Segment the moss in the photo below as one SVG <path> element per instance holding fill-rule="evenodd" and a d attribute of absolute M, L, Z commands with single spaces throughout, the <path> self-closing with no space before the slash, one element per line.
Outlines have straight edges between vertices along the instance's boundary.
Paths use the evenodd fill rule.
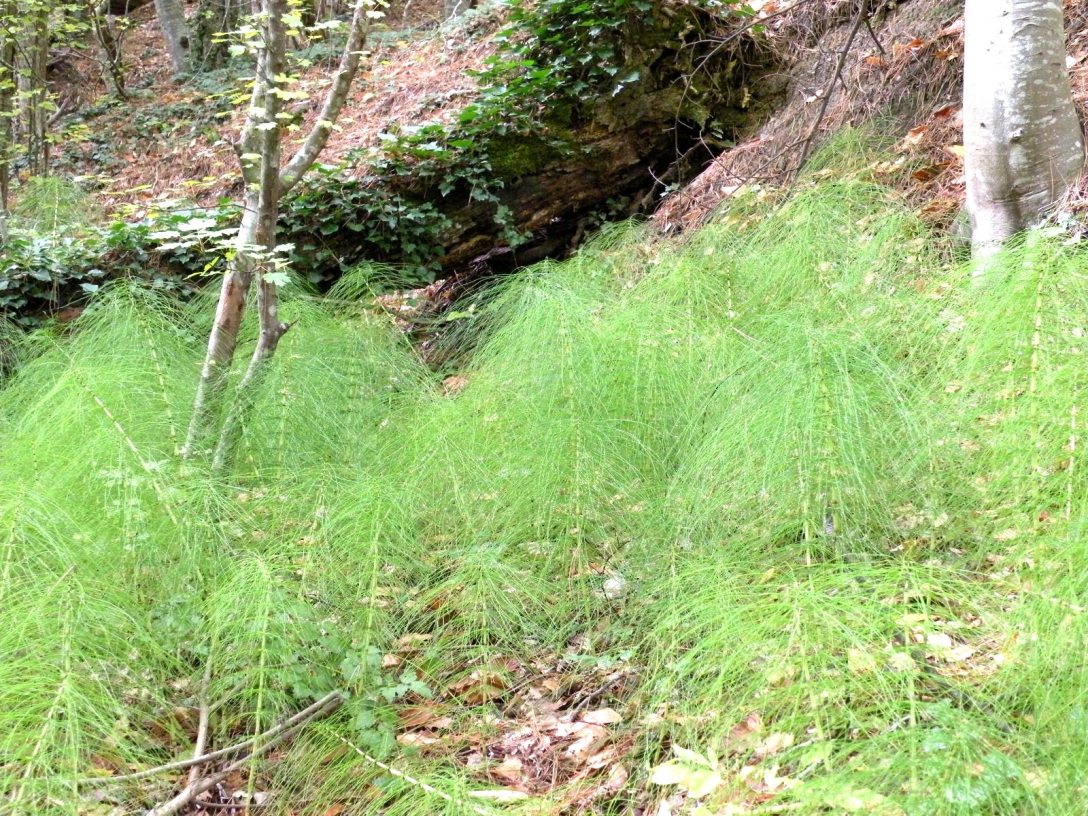
<path fill-rule="evenodd" d="M 562 158 L 564 152 L 554 141 L 538 137 L 512 136 L 501 136 L 491 140 L 488 151 L 488 156 L 493 172 L 501 178 L 508 179 L 527 176 Z"/>

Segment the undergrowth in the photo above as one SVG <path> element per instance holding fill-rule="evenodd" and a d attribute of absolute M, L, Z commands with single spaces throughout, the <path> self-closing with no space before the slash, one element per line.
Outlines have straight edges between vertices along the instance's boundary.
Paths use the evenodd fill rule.
<path fill-rule="evenodd" d="M 573 802 L 562 787 L 500 807 L 504 813 L 588 809 L 621 814 L 662 802 L 660 813 L 702 813 L 1079 814 L 1084 798 L 1085 485 L 1079 460 L 1085 302 L 1084 253 L 1039 234 L 1011 250 L 979 287 L 964 270 L 942 268 L 934 239 L 878 187 L 852 180 L 807 184 L 782 206 L 748 199 L 679 246 L 630 227 L 614 228 L 568 263 L 542 266 L 499 284 L 482 302 L 476 351 L 456 390 L 442 385 L 387 323 L 350 295 L 366 287 L 348 278 L 324 301 L 296 288 L 284 293 L 283 319 L 297 321 L 254 400 L 233 470 L 223 477 L 177 457 L 210 313 L 205 301 L 181 305 L 140 287 L 113 285 L 60 337 L 45 332 L 6 346 L 0 416 L 0 805 L 2 813 L 140 812 L 184 784 L 182 773 L 123 783 L 110 780 L 190 753 L 201 702 L 212 705 L 210 746 L 222 748 L 263 730 L 336 689 L 348 702 L 245 773 L 249 792 L 269 792 L 268 813 L 499 813 L 472 789 L 496 787 L 488 748 L 521 684 L 577 666 L 624 667 L 628 681 L 596 700 L 623 713 L 608 733 L 628 782 Z M 458 735 L 423 749 L 405 744 L 406 712 L 434 705 L 449 713 Z M 600 779 L 570 772 L 574 787 L 593 789 Z"/>

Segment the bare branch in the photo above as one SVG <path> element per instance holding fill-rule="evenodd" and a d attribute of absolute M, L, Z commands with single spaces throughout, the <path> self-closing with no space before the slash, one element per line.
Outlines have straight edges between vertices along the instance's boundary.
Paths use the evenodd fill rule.
<path fill-rule="evenodd" d="M 134 781 L 173 771 L 182 770 L 241 753 L 266 740 L 278 739 L 281 735 L 320 715 L 330 712 L 343 703 L 343 692 L 334 691 L 287 719 L 258 735 L 237 744 L 186 760 L 181 760 L 130 774 L 107 777 L 94 776 L 84 777 L 78 780 L 80 785 L 99 784 L 109 784 Z"/>
<path fill-rule="evenodd" d="M 327 143 L 333 127 L 344 105 L 361 61 L 362 51 L 369 29 L 367 13 L 370 4 L 365 0 L 356 0 L 348 38 L 343 52 L 338 70 L 313 127 L 300 147 L 280 175 L 280 191 L 281 195 L 292 189 L 312 165 Z"/>
<path fill-rule="evenodd" d="M 186 787 L 173 798 L 147 811 L 146 816 L 171 816 L 186 807 L 193 799 L 216 785 L 232 773 L 243 767 L 251 760 L 259 757 L 302 729 L 307 723 L 325 716 L 336 710 L 343 702 L 343 696 L 339 692 L 329 696 L 324 706 L 316 710 L 305 720 L 297 722 L 293 727 L 285 729 L 266 741 L 256 745 L 252 752 L 232 763 L 214 774 Z"/>

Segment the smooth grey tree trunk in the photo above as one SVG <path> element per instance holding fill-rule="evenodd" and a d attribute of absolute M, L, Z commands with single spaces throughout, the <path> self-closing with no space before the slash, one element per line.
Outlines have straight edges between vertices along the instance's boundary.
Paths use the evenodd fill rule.
<path fill-rule="evenodd" d="M 979 259 L 991 256 L 1009 237 L 1041 222 L 1056 202 L 1079 177 L 1085 159 L 1081 128 L 1073 103 L 1067 68 L 1062 0 L 967 0 L 965 18 L 964 140 L 968 214 L 971 222 L 972 254 Z"/>
<path fill-rule="evenodd" d="M 179 74 L 183 72 L 187 65 L 189 45 L 189 31 L 182 0 L 154 0 L 155 8 L 175 73 Z"/>
<path fill-rule="evenodd" d="M 446 20 L 452 19 L 459 16 L 469 9 L 475 7 L 475 0 L 443 0 L 443 13 Z"/>

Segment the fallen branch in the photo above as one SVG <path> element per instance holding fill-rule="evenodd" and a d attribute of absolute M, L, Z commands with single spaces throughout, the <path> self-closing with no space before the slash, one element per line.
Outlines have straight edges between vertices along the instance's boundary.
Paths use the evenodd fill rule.
<path fill-rule="evenodd" d="M 170 816 L 178 812 L 198 796 L 218 784 L 231 774 L 242 768 L 250 761 L 261 756 L 277 745 L 295 734 L 310 722 L 321 718 L 335 711 L 344 701 L 343 694 L 338 691 L 330 694 L 306 710 L 310 714 L 302 718 L 302 712 L 279 726 L 279 730 L 275 735 L 253 748 L 252 752 L 240 758 L 216 773 L 187 786 L 173 798 L 147 811 L 145 816 Z M 250 740 L 251 744 L 265 737 L 269 732 Z M 294 720 L 294 725 L 286 726 Z"/>
<path fill-rule="evenodd" d="M 823 95 L 821 106 L 813 126 L 804 143 L 795 173 L 799 174 L 810 156 L 812 148 L 829 106 L 836 85 L 842 77 L 846 61 L 856 38 L 862 26 L 868 22 L 871 12 L 868 7 L 867 0 L 861 0 L 856 19 L 843 48 L 839 55 L 835 69 Z"/>
<path fill-rule="evenodd" d="M 78 784 L 98 784 L 134 781 L 167 772 L 182 770 L 205 764 L 214 760 L 233 756 L 252 747 L 264 740 L 282 741 L 289 729 L 293 732 L 299 726 L 317 717 L 330 713 L 342 704 L 344 698 L 342 692 L 334 691 L 300 712 L 262 733 L 240 743 L 189 759 L 169 763 L 141 771 L 128 774 L 108 777 L 92 776 L 79 779 Z"/>
<path fill-rule="evenodd" d="M 208 689 L 211 679 L 211 654 L 209 653 L 201 686 L 199 716 L 198 725 L 193 754 L 193 759 L 201 759 L 206 749 L 206 743 L 210 720 L 210 709 L 208 697 Z M 188 782 L 189 786 L 195 784 L 199 778 L 199 764 L 195 764 L 191 767 Z"/>

